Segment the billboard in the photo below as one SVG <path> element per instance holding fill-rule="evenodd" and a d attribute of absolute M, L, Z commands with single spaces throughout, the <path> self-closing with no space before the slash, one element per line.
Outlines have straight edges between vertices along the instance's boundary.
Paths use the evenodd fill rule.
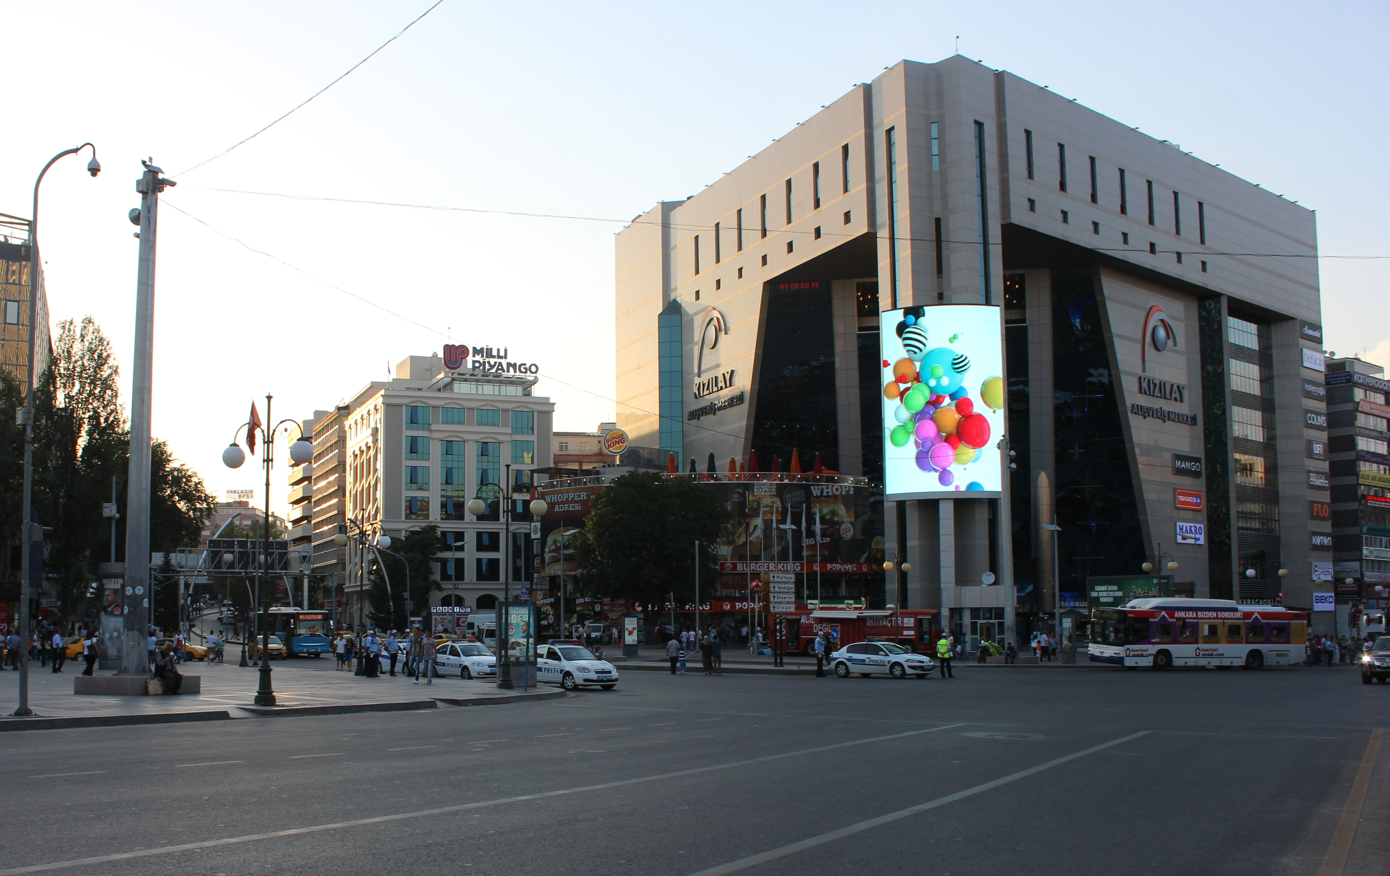
<path fill-rule="evenodd" d="M 884 311 L 880 316 L 885 494 L 889 500 L 957 497 L 958 493 L 994 498 L 1000 495 L 1002 477 L 1000 452 L 996 445 L 1004 435 L 1006 386 L 1004 381 L 999 307 L 983 305 L 941 305 Z"/>

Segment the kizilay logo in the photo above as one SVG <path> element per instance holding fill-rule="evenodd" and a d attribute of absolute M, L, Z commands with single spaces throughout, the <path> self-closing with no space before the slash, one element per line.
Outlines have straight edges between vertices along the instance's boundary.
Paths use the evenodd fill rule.
<path fill-rule="evenodd" d="M 1149 310 L 1144 323 L 1143 336 L 1141 340 L 1141 371 L 1147 371 L 1147 350 L 1150 345 L 1158 352 L 1163 352 L 1171 344 L 1176 348 L 1177 340 L 1173 327 L 1160 306 L 1154 305 Z"/>

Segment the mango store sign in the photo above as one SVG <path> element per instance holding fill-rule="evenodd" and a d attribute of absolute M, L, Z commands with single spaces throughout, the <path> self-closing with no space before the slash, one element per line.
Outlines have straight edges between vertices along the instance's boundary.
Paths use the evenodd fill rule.
<path fill-rule="evenodd" d="M 533 363 L 510 361 L 508 355 L 508 348 L 474 347 L 464 344 L 446 344 L 443 348 L 443 361 L 447 369 L 454 372 L 465 370 L 478 374 L 538 374 L 539 366 Z"/>

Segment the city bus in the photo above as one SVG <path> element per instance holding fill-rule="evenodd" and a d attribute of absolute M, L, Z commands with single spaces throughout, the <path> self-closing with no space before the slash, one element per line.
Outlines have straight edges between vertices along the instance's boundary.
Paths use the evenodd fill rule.
<path fill-rule="evenodd" d="M 1142 666 L 1162 670 L 1177 666 L 1239 666 L 1249 669 L 1300 664 L 1304 661 L 1308 622 L 1305 614 L 1275 606 L 1243 605 L 1231 600 L 1167 597 L 1135 599 L 1117 608 L 1096 608 L 1091 613 L 1089 660 L 1134 669 Z"/>
<path fill-rule="evenodd" d="M 268 613 L 269 632 L 279 637 L 285 645 L 287 656 L 309 656 L 318 657 L 331 651 L 330 637 L 332 629 L 329 613 L 322 610 L 306 610 L 290 607 L 272 607 Z"/>

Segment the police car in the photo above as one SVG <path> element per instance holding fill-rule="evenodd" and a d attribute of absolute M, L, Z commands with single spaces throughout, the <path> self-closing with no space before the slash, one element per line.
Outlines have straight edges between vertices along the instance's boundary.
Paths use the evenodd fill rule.
<path fill-rule="evenodd" d="M 909 673 L 924 679 L 934 668 L 932 661 L 927 657 L 890 642 L 861 642 L 850 644 L 831 654 L 830 660 L 836 676 L 847 679 L 853 672 L 865 677 L 877 674 L 887 674 L 894 678 L 905 678 Z"/>
<path fill-rule="evenodd" d="M 495 654 L 483 644 L 472 642 L 446 642 L 437 646 L 435 661 L 436 671 L 441 675 L 456 673 L 463 679 L 478 678 L 493 678 L 497 674 Z"/>
<path fill-rule="evenodd" d="M 619 678 L 617 671 L 610 663 L 596 658 L 591 651 L 573 640 L 557 640 L 537 648 L 537 682 L 558 683 L 567 690 L 574 690 L 582 686 L 598 686 L 606 690 L 614 688 Z"/>

